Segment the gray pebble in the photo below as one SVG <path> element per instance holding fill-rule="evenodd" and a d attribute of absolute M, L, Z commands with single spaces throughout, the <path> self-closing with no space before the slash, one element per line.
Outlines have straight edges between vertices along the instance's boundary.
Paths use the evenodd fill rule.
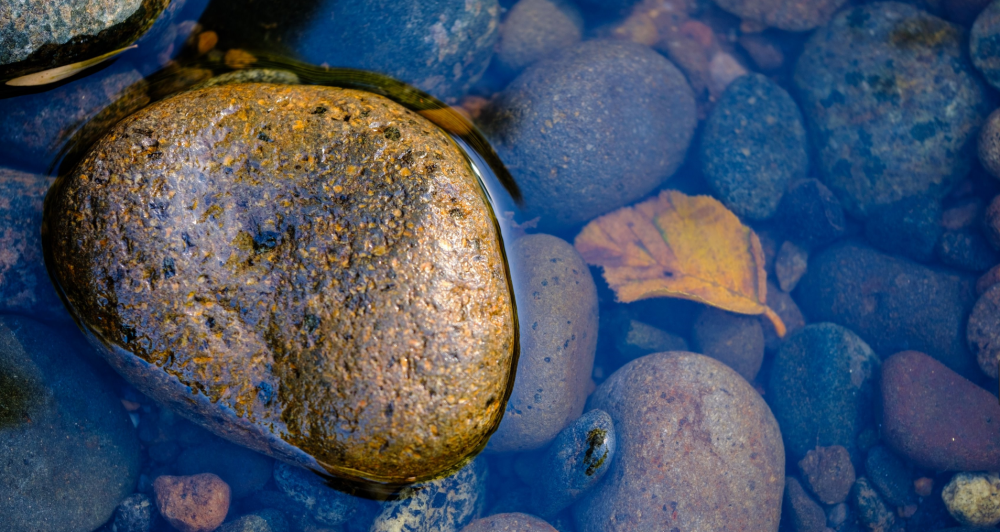
<path fill-rule="evenodd" d="M 274 480 L 280 491 L 307 510 L 312 518 L 319 523 L 330 526 L 335 526 L 341 524 L 352 516 L 356 509 L 357 505 L 354 497 L 329 487 L 318 474 L 281 462 L 276 462 L 274 468 Z"/>

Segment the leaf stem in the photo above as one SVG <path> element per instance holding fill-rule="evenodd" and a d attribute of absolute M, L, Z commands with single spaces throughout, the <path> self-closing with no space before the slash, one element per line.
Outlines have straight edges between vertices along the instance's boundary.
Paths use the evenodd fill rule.
<path fill-rule="evenodd" d="M 773 324 L 777 334 L 782 339 L 785 335 L 787 330 L 785 325 L 777 313 L 768 306 L 764 305 L 764 314 Z"/>

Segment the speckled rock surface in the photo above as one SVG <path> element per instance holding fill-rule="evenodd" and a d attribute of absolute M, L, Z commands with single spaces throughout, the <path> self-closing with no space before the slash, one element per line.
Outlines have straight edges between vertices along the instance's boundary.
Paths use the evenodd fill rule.
<path fill-rule="evenodd" d="M 191 476 L 175 476 L 165 475 L 157 477 L 153 484 L 156 504 L 160 514 L 171 526 L 180 532 L 211 532 L 218 528 L 226 517 L 230 503 L 230 490 L 227 484 L 214 474 L 205 473 Z"/>
<path fill-rule="evenodd" d="M 762 23 L 765 25 L 789 31 L 806 31 L 827 23 L 831 17 L 841 6 L 845 4 L 847 0 L 716 0 L 717 4 L 724 9 L 737 15 L 743 19 Z"/>
<path fill-rule="evenodd" d="M 509 257 L 512 269 L 516 270 L 518 282 L 515 289 L 520 330 L 520 353 L 516 380 L 501 423 L 488 445 L 489 450 L 499 452 L 522 451 L 540 448 L 554 439 L 558 433 L 583 412 L 597 344 L 598 314 L 597 291 L 588 267 L 570 243 L 551 235 L 535 234 L 525 236 L 514 242 Z"/>
<path fill-rule="evenodd" d="M 990 114 L 983 126 L 979 134 L 978 141 L 978 153 L 979 159 L 985 169 L 995 177 L 1000 178 L 1000 113 L 999 110 Z M 1000 47 L 997 52 L 1000 53 Z"/>
<path fill-rule="evenodd" d="M 480 458 L 473 461 L 451 476 L 423 484 L 416 485 L 403 492 L 403 499 L 385 503 L 370 528 L 370 532 L 457 532 L 470 522 L 482 514 L 485 501 L 485 493 L 487 469 L 485 460 Z"/>
<path fill-rule="evenodd" d="M 592 394 L 587 407 L 603 409 L 614 419 L 618 441 L 617 456 L 604 480 L 573 507 L 578 532 L 653 530 L 723 530 L 737 522 L 746 531 L 776 532 L 784 486 L 784 449 L 777 423 L 760 395 L 733 370 L 709 357 L 683 352 L 646 355 L 619 369 Z"/>
<path fill-rule="evenodd" d="M 969 50 L 974 65 L 983 75 L 989 83 L 995 87 L 1000 87 L 1000 5 L 992 1 L 978 16 L 972 26 L 969 36 Z"/>
<path fill-rule="evenodd" d="M 1000 374 L 1000 286 L 994 285 L 983 293 L 976 302 L 968 318 L 966 334 L 970 350 L 975 356 L 981 370 L 995 380 Z"/>
<path fill-rule="evenodd" d="M 41 2 L 21 2 L 13 1 L 0 3 L 0 80 L 89 59 L 120 48 L 134 41 L 148 29 L 171 0 L 54 0 Z"/>
<path fill-rule="evenodd" d="M 837 194 L 848 212 L 863 217 L 874 207 L 918 194 L 942 197 L 967 173 L 975 148 L 975 136 L 989 111 L 985 88 L 963 53 L 962 31 L 956 26 L 904 3 L 881 2 L 843 10 L 810 38 L 795 68 L 794 80 L 819 158 L 818 164 L 826 184 Z"/>
<path fill-rule="evenodd" d="M 458 148 L 430 122 L 380 96 L 329 87 L 252 84 L 223 86 L 188 92 L 154 104 L 120 122 L 50 194 L 44 239 L 52 273 L 110 363 L 144 393 L 228 439 L 279 458 L 346 477 L 391 482 L 434 477 L 482 447 L 501 417 L 513 358 L 513 309 L 498 233 L 480 186 Z"/>
<path fill-rule="evenodd" d="M 683 162 L 697 121 L 693 92 L 682 74 L 672 63 L 649 48 L 629 42 L 594 40 L 571 47 L 527 68 L 497 98 L 481 119 L 494 147 L 522 190 L 525 210 L 532 216 L 541 216 L 541 226 L 561 228 L 578 224 L 645 196 L 669 177 Z"/>
<path fill-rule="evenodd" d="M 802 117 L 796 103 L 784 89 L 763 75 L 751 74 L 739 78 L 728 87 L 710 114 L 704 128 L 700 150 L 700 159 L 702 171 L 715 196 L 740 217 L 752 220 L 764 220 L 774 215 L 786 189 L 793 179 L 804 177 L 808 167 L 808 144 Z"/>
<path fill-rule="evenodd" d="M 279 462 L 274 465 L 273 475 L 275 483 L 280 491 L 297 504 L 314 520 L 318 523 L 329 526 L 336 526 L 341 524 L 354 516 L 358 509 L 358 499 L 328 486 L 322 477 L 313 472 L 283 463 Z"/>
<path fill-rule="evenodd" d="M 488 517 L 474 521 L 461 530 L 463 532 L 557 532 L 557 530 L 545 521 L 529 514 L 517 513 L 505 513 L 492 515 Z"/>
<path fill-rule="evenodd" d="M 43 198 L 54 179 L 0 167 L 0 312 L 11 312 L 25 314 L 47 321 L 56 320 L 61 321 L 69 318 L 45 271 L 42 256 L 41 233 Z"/>
<path fill-rule="evenodd" d="M 841 503 L 845 501 L 856 478 L 856 474 L 849 453 L 845 447 L 838 445 L 832 446 L 819 446 L 807 452 L 804 458 L 797 463 L 799 467 L 806 484 L 822 503 L 829 505 Z"/>
<path fill-rule="evenodd" d="M 950 514 L 963 525 L 969 526 L 992 527 L 1000 522 L 1000 476 L 996 473 L 986 473 L 957 473 L 942 490 L 942 497 Z"/>
<path fill-rule="evenodd" d="M 520 0 L 509 11 L 501 27 L 496 59 L 507 71 L 515 73 L 534 62 L 545 57 L 562 48 L 573 45 L 581 40 L 583 31 L 583 19 L 577 7 L 569 0 Z"/>
<path fill-rule="evenodd" d="M 81 358 L 87 347 L 84 339 L 73 331 L 64 333 L 25 318 L 4 316 L 0 320 L 0 523 L 4 532 L 73 532 L 94 530 L 110 519 L 120 501 L 132 492 L 139 474 L 140 448 L 133 427 L 118 398 Z"/>

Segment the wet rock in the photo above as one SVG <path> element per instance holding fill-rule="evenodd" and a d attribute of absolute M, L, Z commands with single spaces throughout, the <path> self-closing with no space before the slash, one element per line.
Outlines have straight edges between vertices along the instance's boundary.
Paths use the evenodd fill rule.
<path fill-rule="evenodd" d="M 218 532 L 289 532 L 291 529 L 287 519 L 280 511 L 270 509 L 266 509 L 255 513 L 245 515 L 233 521 L 224 524 L 218 529 Z"/>
<path fill-rule="evenodd" d="M 785 480 L 784 507 L 796 532 L 825 532 L 827 519 L 822 507 L 813 500 L 803 488 L 797 479 L 789 476 Z"/>
<path fill-rule="evenodd" d="M 805 326 L 787 339 L 777 353 L 771 373 L 767 396 L 768 401 L 781 428 L 787 449 L 796 460 L 804 458 L 807 452 L 817 446 L 840 445 L 847 449 L 856 465 L 861 462 L 856 438 L 867 428 L 873 425 L 872 412 L 879 366 L 879 359 L 866 343 L 849 330 L 831 323 L 816 323 Z"/>
<path fill-rule="evenodd" d="M 921 467 L 938 470 L 957 471 L 1000 470 L 1000 443 L 996 436 L 996 420 L 1000 419 L 1000 409 L 996 397 L 923 353 L 908 351 L 890 356 L 883 364 L 881 388 L 882 404 L 882 436 L 888 446 Z"/>
<path fill-rule="evenodd" d="M 891 530 L 896 521 L 894 515 L 871 485 L 867 478 L 862 476 L 858 478 L 852 489 L 852 499 L 858 512 L 860 521 L 872 532 L 887 532 Z"/>
<path fill-rule="evenodd" d="M 833 193 L 819 180 L 810 178 L 796 181 L 790 185 L 779 206 L 777 223 L 789 239 L 807 249 L 811 249 L 829 244 L 846 233 L 846 222 L 842 206 Z"/>
<path fill-rule="evenodd" d="M 790 31 L 805 31 L 826 24 L 837 10 L 846 3 L 846 0 L 812 0 L 808 1 L 796 0 L 716 0 L 719 6 L 745 20 L 759 23 L 763 25 Z"/>
<path fill-rule="evenodd" d="M 358 506 L 356 498 L 332 488 L 316 473 L 281 462 L 277 462 L 274 467 L 273 476 L 279 490 L 308 514 L 312 519 L 321 524 L 331 526 L 337 526 L 349 519 L 355 512 Z"/>
<path fill-rule="evenodd" d="M 949 512 L 960 523 L 967 526 L 992 527 L 1000 523 L 1000 476 L 996 473 L 957 473 L 943 489 L 942 496 Z"/>
<path fill-rule="evenodd" d="M 509 256 L 518 280 L 515 290 L 521 334 L 517 376 L 501 423 L 487 447 L 496 452 L 522 451 L 540 448 L 551 441 L 564 428 L 583 412 L 597 344 L 598 308 L 596 288 L 588 267 L 570 243 L 551 235 L 535 234 L 522 237 L 515 242 Z"/>
<path fill-rule="evenodd" d="M 615 331 L 615 346 L 622 364 L 651 353 L 670 351 L 688 351 L 688 345 L 684 338 L 643 322 L 625 317 Z"/>
<path fill-rule="evenodd" d="M 413 487 L 403 493 L 403 498 L 385 503 L 370 528 L 370 532 L 457 532 L 471 521 L 479 517 L 485 504 L 486 462 L 480 457 L 450 476 Z"/>
<path fill-rule="evenodd" d="M 80 1 L 61 0 L 39 3 L 5 2 L 0 11 L 0 81 L 93 58 L 124 47 L 139 38 L 153 23 L 168 4 L 170 0 L 88 0 Z"/>
<path fill-rule="evenodd" d="M 65 150 L 82 150 L 118 121 L 149 102 L 145 84 L 140 73 L 127 63 L 118 62 L 108 68 L 45 92 L 0 100 L 0 156 L 6 161 L 16 161 L 24 168 L 38 172 L 47 172 Z"/>
<path fill-rule="evenodd" d="M 791 296 L 769 281 L 767 292 L 767 304 L 782 320 L 786 327 L 786 334 L 784 338 L 778 336 L 771 321 L 765 317 L 761 317 L 760 322 L 764 333 L 766 353 L 775 353 L 787 337 L 805 325 L 805 320 L 800 309 Z"/>
<path fill-rule="evenodd" d="M 627 42 L 595 40 L 576 45 L 531 66 L 515 79 L 483 114 L 483 121 L 493 145 L 521 188 L 526 213 L 542 216 L 542 226 L 565 227 L 576 225 L 647 195 L 667 178 L 682 164 L 697 121 L 693 92 L 682 74 L 672 63 L 645 46 Z M 621 93 L 621 87 L 629 87 L 628 94 Z"/>
<path fill-rule="evenodd" d="M 985 210 L 983 217 L 983 230 L 984 234 L 994 249 L 1000 249 L 1000 195 L 993 198 Z"/>
<path fill-rule="evenodd" d="M 473 171 L 448 137 L 424 118 L 378 95 L 330 87 L 244 84 L 186 92 L 146 108 L 122 122 L 50 193 L 47 245 L 53 257 L 51 273 L 109 362 L 139 390 L 226 439 L 284 460 L 348 477 L 398 483 L 431 477 L 481 448 L 501 417 L 513 353 L 513 309 L 496 227 Z M 226 139 L 214 137 L 219 128 L 232 128 Z"/>
<path fill-rule="evenodd" d="M 555 528 L 543 520 L 528 514 L 518 513 L 505 513 L 492 515 L 488 517 L 474 521 L 461 530 L 463 532 L 558 532 Z"/>
<path fill-rule="evenodd" d="M 69 317 L 51 284 L 44 269 L 41 240 L 42 200 L 53 180 L 50 178 L 9 169 L 0 168 L 0 251 L 0 311 L 29 315 L 45 321 L 62 321 Z"/>
<path fill-rule="evenodd" d="M 869 450 L 865 465 L 866 475 L 870 482 L 883 496 L 890 505 L 897 507 L 903 507 L 916 502 L 913 486 L 913 473 L 906 463 L 885 447 L 880 444 Z"/>
<path fill-rule="evenodd" d="M 485 71 L 499 36 L 499 6 L 496 0 L 355 0 L 349 1 L 325 0 L 309 7 L 310 14 L 302 18 L 301 29 L 289 32 L 288 39 L 292 48 L 307 62 L 379 72 L 411 84 L 439 98 L 453 99 L 466 93 Z"/>
<path fill-rule="evenodd" d="M 849 512 L 849 508 L 847 504 L 843 503 L 839 503 L 827 508 L 826 512 L 827 516 L 827 524 L 833 528 L 836 528 L 846 522 Z"/>
<path fill-rule="evenodd" d="M 942 213 L 940 202 L 936 199 L 927 197 L 917 197 L 899 201 L 874 209 L 866 221 L 864 231 L 865 237 L 871 245 L 887 253 L 904 256 L 919 262 L 927 262 L 934 258 L 935 245 L 942 233 L 941 219 Z"/>
<path fill-rule="evenodd" d="M 962 231 L 945 231 L 938 241 L 935 251 L 938 258 L 945 265 L 972 272 L 983 272 L 1000 262 L 1000 254 L 990 245 L 985 237 L 977 230 L 964 230 Z"/>
<path fill-rule="evenodd" d="M 969 316 L 966 330 L 969 348 L 975 356 L 981 370 L 993 379 L 997 378 L 1000 373 L 1000 286 L 994 285 L 981 295 L 974 306 Z"/>
<path fill-rule="evenodd" d="M 211 472 L 197 475 L 182 477 L 165 475 L 158 477 L 153 484 L 157 508 L 166 521 L 180 532 L 210 532 L 218 528 L 224 520 L 228 511 L 230 502 L 230 491 L 228 485 Z"/>
<path fill-rule="evenodd" d="M 555 515 L 580 498 L 603 478 L 614 460 L 617 449 L 617 440 L 613 420 L 605 411 L 596 409 L 588 412 L 562 431 L 537 461 L 532 460 L 529 475 L 531 513 L 547 517 Z"/>
<path fill-rule="evenodd" d="M 982 128 L 979 134 L 978 141 L 978 153 L 979 159 L 985 169 L 995 177 L 1000 178 L 1000 109 L 990 114 Z"/>
<path fill-rule="evenodd" d="M 752 220 L 764 220 L 774 215 L 785 190 L 793 179 L 803 177 L 808 167 L 807 140 L 801 114 L 795 102 L 786 91 L 763 75 L 753 74 L 740 77 L 727 88 L 709 116 L 705 126 L 700 149 L 701 169 L 715 196 L 740 217 Z"/>
<path fill-rule="evenodd" d="M 279 69 L 261 68 L 252 68 L 227 72 L 210 78 L 190 88 L 194 90 L 215 86 L 242 83 L 268 83 L 288 85 L 295 85 L 300 83 L 300 78 L 293 72 Z"/>
<path fill-rule="evenodd" d="M 225 441 L 216 439 L 206 445 L 190 448 L 180 455 L 175 466 L 176 473 L 180 475 L 192 475 L 202 473 L 214 473 L 229 485 L 233 499 L 240 499 L 262 488 L 272 476 L 273 460 L 265 456 L 248 449 L 234 445 Z"/>
<path fill-rule="evenodd" d="M 764 335 L 760 320 L 754 316 L 740 315 L 707 306 L 701 309 L 695 321 L 692 334 L 694 344 L 700 353 L 722 362 L 737 372 L 748 382 L 752 382 L 760 369 L 764 355 Z"/>
<path fill-rule="evenodd" d="M 567 0 L 520 0 L 509 11 L 500 28 L 500 40 L 498 44 L 496 59 L 506 71 L 516 73 L 531 64 L 561 49 L 578 43 L 582 39 L 583 19 L 577 7 Z"/>
<path fill-rule="evenodd" d="M 127 414 L 108 386 L 82 359 L 91 356 L 84 340 L 71 328 L 53 329 L 23 317 L 1 316 L 0 321 L 0 494 L 0 522 L 6 532 L 72 532 L 95 529 L 109 520 L 121 500 L 133 491 L 139 472 L 139 444 Z"/>
<path fill-rule="evenodd" d="M 153 501 L 145 495 L 140 493 L 135 493 L 123 499 L 116 509 L 110 525 L 110 532 L 150 532 L 153 526 L 156 513 Z"/>
<path fill-rule="evenodd" d="M 976 133 L 989 111 L 985 88 L 964 56 L 961 28 L 914 7 L 896 2 L 879 2 L 840 11 L 828 25 L 814 32 L 797 64 L 794 79 L 816 149 L 825 184 L 837 195 L 848 212 L 864 218 L 873 208 L 919 194 L 940 199 L 968 173 Z"/>
<path fill-rule="evenodd" d="M 900 258 L 889 256 L 854 242 L 846 242 L 823 251 L 812 258 L 808 273 L 800 282 L 796 292 L 796 299 L 810 320 L 839 323 L 855 332 L 879 353 L 888 354 L 903 349 L 918 349 L 932 354 L 958 373 L 969 376 L 977 374 L 974 361 L 966 346 L 964 334 L 965 317 L 975 301 L 974 278 L 954 272 L 931 268 Z"/>
<path fill-rule="evenodd" d="M 795 287 L 802 276 L 806 273 L 808 265 L 808 252 L 789 241 L 785 241 L 781 246 L 775 259 L 775 273 L 782 291 L 787 292 L 791 292 Z"/>
<path fill-rule="evenodd" d="M 620 368 L 592 394 L 587 407 L 605 410 L 614 418 L 619 450 L 606 478 L 572 508 L 578 532 L 604 531 L 610 526 L 624 530 L 671 530 L 720 530 L 739 522 L 747 531 L 777 531 L 784 485 L 784 452 L 778 427 L 766 404 L 751 386 L 734 371 L 714 359 L 692 353 L 678 352 L 647 355 Z"/>
<path fill-rule="evenodd" d="M 823 447 L 818 446 L 814 449 L 808 451 L 803 459 L 797 463 L 808 486 L 821 502 L 828 505 L 841 503 L 845 501 L 856 479 L 855 472 L 850 455 L 845 447 L 838 445 Z"/>
<path fill-rule="evenodd" d="M 972 26 L 969 36 L 969 48 L 973 64 L 983 75 L 988 82 L 995 87 L 1000 87 L 1000 50 L 996 47 L 1000 41 L 1000 7 L 993 2 L 982 10 Z"/>
<path fill-rule="evenodd" d="M 977 296 L 981 296 L 991 287 L 1000 282 L 1000 264 L 992 268 L 985 273 L 977 280 L 975 289 Z"/>

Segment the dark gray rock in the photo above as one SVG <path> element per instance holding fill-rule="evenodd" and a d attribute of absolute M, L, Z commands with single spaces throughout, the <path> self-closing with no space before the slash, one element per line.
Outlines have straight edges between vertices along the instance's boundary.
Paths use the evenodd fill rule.
<path fill-rule="evenodd" d="M 372 524 L 369 532 L 457 532 L 474 519 L 481 516 L 485 502 L 485 492 L 487 468 L 484 458 L 478 458 L 448 477 L 417 485 L 404 491 L 400 499 L 384 503 L 381 510 Z"/>
<path fill-rule="evenodd" d="M 506 72 L 516 73 L 531 64 L 563 48 L 574 45 L 581 40 L 583 29 L 583 18 L 576 6 L 569 0 L 520 0 L 510 10 L 504 19 L 500 31 L 500 39 L 497 49 L 496 60 Z"/>
<path fill-rule="evenodd" d="M 763 362 L 765 347 L 765 340 L 762 326 L 759 317 L 735 314 L 712 307 L 705 306 L 700 311 L 693 327 L 693 342 L 698 352 L 722 362 L 733 369 L 749 382 L 753 382 Z"/>
<path fill-rule="evenodd" d="M 873 406 L 880 360 L 865 342 L 849 330 L 832 323 L 815 323 L 803 327 L 788 338 L 777 353 L 770 377 L 767 399 L 781 428 L 786 447 L 794 460 L 803 459 L 808 451 L 818 446 L 840 445 L 848 450 L 855 464 L 861 463 L 856 439 L 863 430 L 873 425 Z"/>
<path fill-rule="evenodd" d="M 852 499 L 859 516 L 860 521 L 866 525 L 871 531 L 889 531 L 895 523 L 895 516 L 871 485 L 867 478 L 862 476 L 858 478 L 852 490 Z"/>
<path fill-rule="evenodd" d="M 411 84 L 439 98 L 452 99 L 461 96 L 476 82 L 486 69 L 499 35 L 499 6 L 496 0 L 324 0 L 311 7 L 311 15 L 302 18 L 301 30 L 291 32 L 288 38 L 293 49 L 307 62 L 379 72 Z"/>
<path fill-rule="evenodd" d="M 965 340 L 965 319 L 975 300 L 974 284 L 975 278 L 951 271 L 931 268 L 900 258 L 887 255 L 855 242 L 846 242 L 817 253 L 811 260 L 809 270 L 796 289 L 795 297 L 806 316 L 815 321 L 828 321 L 840 324 L 855 332 L 883 357 L 908 348 L 930 354 L 964 376 L 978 375 L 975 360 L 968 351 Z"/>
<path fill-rule="evenodd" d="M 153 23 L 168 4 L 169 0 L 59 0 L 40 2 L 3 2 L 0 6 L 0 81 L 93 58 L 123 47 L 139 38 Z"/>
<path fill-rule="evenodd" d="M 783 291 L 772 282 L 768 281 L 767 296 L 767 304 L 781 319 L 786 327 L 786 334 L 783 338 L 778 336 L 773 324 L 768 318 L 762 316 L 759 320 L 763 330 L 765 342 L 765 349 L 767 353 L 775 353 L 788 336 L 805 325 L 805 319 L 800 309 L 791 296 Z"/>
<path fill-rule="evenodd" d="M 137 493 L 127 497 L 117 506 L 110 528 L 110 532 L 148 532 L 152 529 L 157 512 L 154 502 L 146 495 Z"/>
<path fill-rule="evenodd" d="M 841 6 L 845 4 L 847 0 L 812 0 L 808 1 L 784 0 L 717 0 L 720 6 L 744 19 L 789 31 L 806 31 L 827 23 L 831 17 Z"/>
<path fill-rule="evenodd" d="M 675 171 L 684 160 L 696 123 L 694 95 L 683 74 L 668 60 L 645 46 L 628 42 L 594 40 L 575 45 L 529 67 L 502 92 L 481 118 L 495 149 L 512 174 L 523 193 L 525 211 L 531 216 L 540 215 L 542 226 L 562 228 L 579 224 L 647 195 Z"/>
<path fill-rule="evenodd" d="M 73 532 L 93 530 L 109 520 L 119 503 L 134 490 L 139 471 L 139 444 L 132 424 L 120 401 L 80 357 L 90 347 L 74 328 L 52 329 L 25 318 L 0 316 L 0 522 L 5 532 Z"/>
<path fill-rule="evenodd" d="M 844 235 L 846 231 L 846 221 L 842 206 L 834 194 L 819 180 L 811 178 L 794 181 L 784 195 L 778 209 L 777 224 L 781 230 L 790 240 L 807 249 L 820 247 L 830 243 Z"/>
<path fill-rule="evenodd" d="M 975 136 L 991 108 L 984 87 L 963 52 L 963 33 L 959 27 L 909 5 L 896 2 L 878 2 L 840 11 L 828 25 L 817 30 L 807 43 L 795 69 L 794 80 L 819 158 L 818 163 L 824 180 L 850 213 L 865 218 L 874 207 L 918 195 L 941 198 L 965 176 L 975 155 Z"/>
<path fill-rule="evenodd" d="M 942 209 L 938 199 L 927 197 L 915 197 L 896 202 L 874 209 L 866 221 L 864 231 L 865 237 L 871 245 L 887 253 L 904 256 L 920 262 L 930 261 L 934 256 L 935 245 L 943 231 L 941 224 Z"/>
<path fill-rule="evenodd" d="M 273 471 L 275 483 L 281 492 L 308 512 L 309 516 L 317 522 L 324 525 L 335 526 L 340 524 L 349 519 L 356 510 L 357 504 L 355 497 L 329 487 L 320 476 L 313 472 L 281 462 L 276 462 Z"/>
<path fill-rule="evenodd" d="M 935 252 L 939 260 L 944 264 L 948 266 L 972 272 L 984 272 L 1000 262 L 1000 254 L 989 243 L 985 236 L 977 229 L 969 230 L 945 231 L 938 240 Z"/>
<path fill-rule="evenodd" d="M 972 26 L 969 37 L 970 54 L 973 62 L 989 83 L 995 87 L 1000 87 L 1000 5 L 993 1 L 979 14 Z"/>
<path fill-rule="evenodd" d="M 240 499 L 262 488 L 272 476 L 273 459 L 244 447 L 238 446 L 220 439 L 213 439 L 206 445 L 190 448 L 180 455 L 175 466 L 176 475 L 193 475 L 203 473 L 214 473 L 230 486 L 232 499 Z"/>
<path fill-rule="evenodd" d="M 785 90 L 763 75 L 752 74 L 741 77 L 729 85 L 710 114 L 705 125 L 699 152 L 702 171 L 715 196 L 740 217 L 752 220 L 763 220 L 773 216 L 789 183 L 794 179 L 803 177 L 808 168 L 807 140 L 801 114 L 795 102 Z"/>
<path fill-rule="evenodd" d="M 871 484 L 878 490 L 889 504 L 896 507 L 905 506 L 916 502 L 916 495 L 913 488 L 913 471 L 908 465 L 885 446 L 878 445 L 869 450 L 865 465 L 866 476 Z"/>
<path fill-rule="evenodd" d="M 788 476 L 785 481 L 784 508 L 796 532 L 825 532 L 827 519 L 822 507 L 810 497 L 796 478 Z"/>
<path fill-rule="evenodd" d="M 521 332 L 517 376 L 500 425 L 488 443 L 488 449 L 498 452 L 521 451 L 542 448 L 582 413 L 586 400 L 597 345 L 598 305 L 596 288 L 588 267 L 571 244 L 554 236 L 543 234 L 531 234 L 514 241 L 509 253 Z"/>
<path fill-rule="evenodd" d="M 617 441 L 614 424 L 610 416 L 602 410 L 595 409 L 586 413 L 560 433 L 536 464 L 535 476 L 529 484 L 531 488 L 531 503 L 536 514 L 544 517 L 553 516 L 580 498 L 603 478 L 613 462 L 617 448 Z"/>
<path fill-rule="evenodd" d="M 223 524 L 216 532 L 289 532 L 291 528 L 287 519 L 282 512 L 272 509 L 266 509 L 251 514 L 245 515 L 233 521 Z"/>

